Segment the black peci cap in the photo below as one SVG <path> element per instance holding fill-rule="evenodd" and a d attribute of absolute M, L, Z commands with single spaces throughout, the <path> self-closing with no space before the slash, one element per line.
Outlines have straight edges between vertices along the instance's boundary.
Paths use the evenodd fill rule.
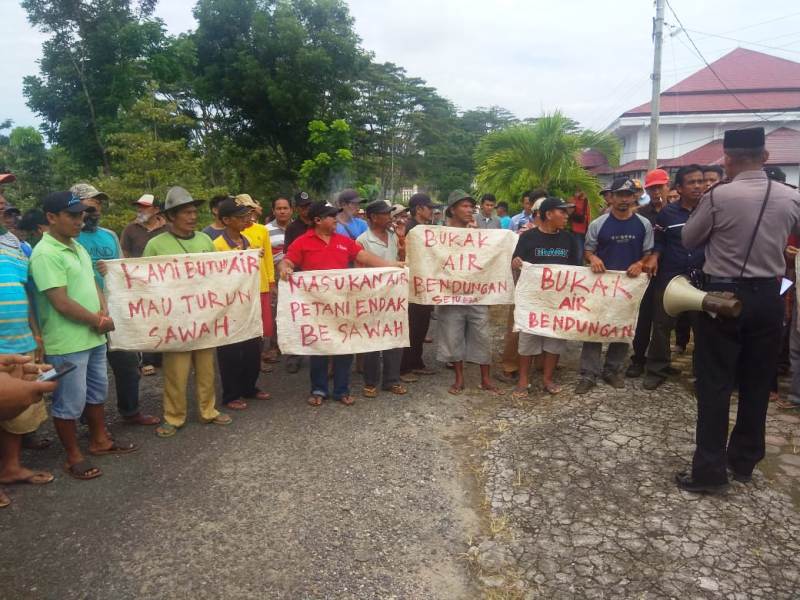
<path fill-rule="evenodd" d="M 751 128 L 735 130 L 727 130 L 724 134 L 723 149 L 737 149 L 756 150 L 763 149 L 765 145 L 765 131 L 763 127 Z"/>

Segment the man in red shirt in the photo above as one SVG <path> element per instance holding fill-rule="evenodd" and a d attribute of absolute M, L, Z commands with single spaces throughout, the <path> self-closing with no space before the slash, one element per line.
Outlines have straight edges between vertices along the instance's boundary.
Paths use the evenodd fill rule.
<path fill-rule="evenodd" d="M 337 224 L 336 215 L 343 209 L 334 207 L 324 202 L 315 202 L 307 213 L 312 225 L 303 235 L 293 241 L 286 251 L 283 259 L 278 263 L 278 272 L 281 279 L 285 281 L 293 272 L 294 268 L 299 268 L 305 271 L 316 270 L 345 269 L 355 261 L 368 267 L 388 267 L 403 266 L 403 263 L 386 261 L 364 250 L 362 246 L 348 237 L 335 232 Z M 312 406 L 320 406 L 328 394 L 328 361 L 332 358 L 334 375 L 333 398 L 347 406 L 351 405 L 355 402 L 350 394 L 350 373 L 353 355 L 337 355 L 332 357 L 322 356 L 310 356 L 311 393 L 307 402 Z"/>

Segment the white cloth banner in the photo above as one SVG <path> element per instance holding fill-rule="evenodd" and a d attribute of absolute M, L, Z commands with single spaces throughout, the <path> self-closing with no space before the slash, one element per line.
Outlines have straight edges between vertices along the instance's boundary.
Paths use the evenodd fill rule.
<path fill-rule="evenodd" d="M 105 261 L 108 267 L 105 282 L 109 311 L 117 329 L 109 334 L 110 349 L 152 352 L 180 352 L 220 346 L 262 336 L 259 276 L 259 250 L 248 250 L 124 259 Z"/>
<path fill-rule="evenodd" d="M 511 263 L 518 236 L 509 230 L 485 230 L 423 225 L 418 225 L 412 229 L 406 238 L 406 254 L 410 272 L 410 284 L 409 301 L 425 305 L 481 305 L 512 304 L 514 287 Z"/>
<path fill-rule="evenodd" d="M 624 271 L 609 271 L 599 274 L 592 273 L 589 267 L 554 265 L 536 265 L 524 263 L 516 288 L 514 316 L 514 330 L 553 338 L 572 340 L 602 342 L 630 342 L 634 336 L 641 300 L 648 285 L 648 278 L 644 273 L 636 278 L 628 277 Z"/>
<path fill-rule="evenodd" d="M 279 281 L 277 320 L 278 342 L 282 353 L 297 355 L 332 355 L 362 353 L 409 346 L 408 317 L 408 270 L 403 268 L 356 268 L 294 272 L 287 281 Z"/>

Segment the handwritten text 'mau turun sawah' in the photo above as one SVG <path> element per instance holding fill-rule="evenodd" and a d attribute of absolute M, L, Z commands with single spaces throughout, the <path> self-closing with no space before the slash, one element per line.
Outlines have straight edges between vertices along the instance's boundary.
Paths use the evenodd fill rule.
<path fill-rule="evenodd" d="M 153 350 L 174 351 L 227 344 L 258 335 L 257 322 L 261 319 L 254 314 L 253 306 L 260 305 L 258 282 L 260 263 L 257 251 L 157 257 L 111 261 L 107 283 L 116 300 L 117 343 L 130 344 L 117 334 L 121 331 L 118 319 L 125 321 L 122 330 L 138 341 L 138 350 L 143 343 Z"/>
<path fill-rule="evenodd" d="M 411 270 L 411 301 L 423 304 L 496 304 L 511 303 L 513 296 L 513 278 L 510 265 L 516 239 L 514 233 L 504 230 L 484 230 L 427 226 L 416 226 L 406 239 L 409 266 Z"/>
<path fill-rule="evenodd" d="M 287 282 L 281 282 L 279 291 L 278 336 L 282 351 L 298 354 L 346 354 L 356 352 L 375 351 L 408 345 L 407 309 L 408 274 L 405 269 L 385 269 L 352 269 L 293 273 Z"/>
<path fill-rule="evenodd" d="M 515 330 L 551 337 L 588 341 L 628 341 L 634 336 L 639 304 L 647 285 L 647 276 L 630 278 L 624 272 L 610 271 L 598 274 L 585 267 L 546 265 L 532 265 L 525 263 L 523 267 L 516 289 Z"/>

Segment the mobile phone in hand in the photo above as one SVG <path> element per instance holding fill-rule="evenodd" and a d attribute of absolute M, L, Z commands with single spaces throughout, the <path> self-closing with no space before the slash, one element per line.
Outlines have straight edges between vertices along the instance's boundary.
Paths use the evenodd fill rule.
<path fill-rule="evenodd" d="M 75 364 L 69 362 L 65 362 L 60 365 L 49 370 L 41 374 L 37 377 L 37 381 L 48 382 L 57 380 L 63 377 L 77 368 Z"/>

